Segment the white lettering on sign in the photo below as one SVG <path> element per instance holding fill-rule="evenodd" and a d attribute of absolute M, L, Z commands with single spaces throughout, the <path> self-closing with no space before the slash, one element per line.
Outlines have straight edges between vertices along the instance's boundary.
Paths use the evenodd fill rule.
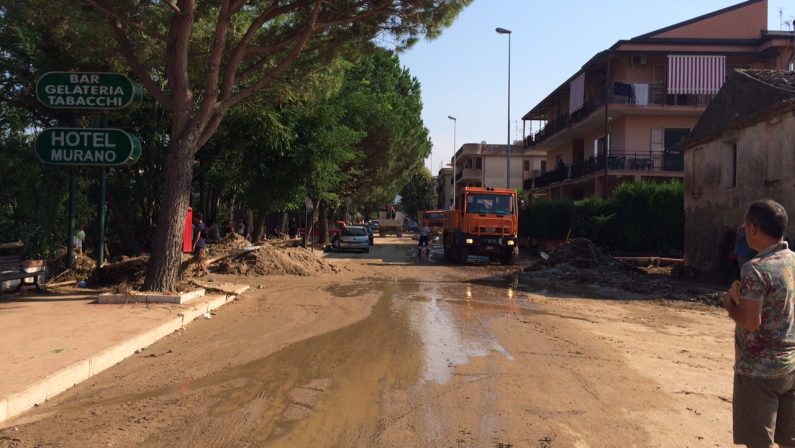
<path fill-rule="evenodd" d="M 49 95 L 101 95 L 123 95 L 124 91 L 122 87 L 118 86 L 92 85 L 47 85 L 44 90 Z"/>
<path fill-rule="evenodd" d="M 99 74 L 85 74 L 76 73 L 68 75 L 66 84 L 44 84 L 42 91 L 37 92 L 43 102 L 49 107 L 82 108 L 121 108 L 126 105 L 125 101 L 130 101 L 133 96 L 128 83 L 122 83 L 122 85 L 111 85 L 103 84 Z"/>
<path fill-rule="evenodd" d="M 70 74 L 69 79 L 71 83 L 99 83 L 99 75 L 95 74 L 81 74 Z"/>
<path fill-rule="evenodd" d="M 121 97 L 96 97 L 90 96 L 86 97 L 58 96 L 48 96 L 49 104 L 53 106 L 70 106 L 75 107 L 80 106 L 103 107 L 119 107 L 123 105 Z"/>
<path fill-rule="evenodd" d="M 109 133 L 100 131 L 84 130 L 86 131 L 64 131 L 54 130 L 51 134 L 51 143 L 53 147 L 63 146 L 70 147 L 74 147 L 109 148 L 114 148 L 117 146 L 109 141 Z"/>
<path fill-rule="evenodd" d="M 115 163 L 117 155 L 115 151 L 109 150 L 90 150 L 76 149 L 72 150 L 58 149 L 51 149 L 50 162 L 71 162 L 94 163 Z"/>

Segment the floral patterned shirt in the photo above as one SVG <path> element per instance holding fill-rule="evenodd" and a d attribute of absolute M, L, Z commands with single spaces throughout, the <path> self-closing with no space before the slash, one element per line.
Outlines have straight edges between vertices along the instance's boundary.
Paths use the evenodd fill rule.
<path fill-rule="evenodd" d="M 735 338 L 736 361 L 734 368 L 737 374 L 758 378 L 777 378 L 795 371 L 795 252 L 790 251 L 785 241 L 765 249 L 742 267 L 741 280 L 741 298 L 745 300 L 754 300 L 762 303 L 760 328 L 752 332 L 736 325 Z"/>

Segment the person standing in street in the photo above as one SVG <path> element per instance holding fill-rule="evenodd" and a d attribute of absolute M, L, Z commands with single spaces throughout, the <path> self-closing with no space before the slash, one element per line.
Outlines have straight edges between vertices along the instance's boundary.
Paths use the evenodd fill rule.
<path fill-rule="evenodd" d="M 197 266 L 196 269 L 200 276 L 208 273 L 205 263 L 206 254 L 205 251 L 205 239 L 207 231 L 207 228 L 203 221 L 203 217 L 202 213 L 195 213 L 194 216 L 196 222 L 193 226 L 193 251 Z"/>
<path fill-rule="evenodd" d="M 723 303 L 731 318 L 736 322 L 733 406 L 733 435 L 735 443 L 752 447 L 772 447 L 774 443 L 783 448 L 795 448 L 795 256 L 783 239 L 788 220 L 786 210 L 772 199 L 757 200 L 750 205 L 745 218 L 746 243 L 759 254 L 742 265 L 740 291 L 724 294 Z"/>
<path fill-rule="evenodd" d="M 84 228 L 84 226 L 80 226 L 73 239 L 74 246 L 76 254 L 83 254 L 83 242 L 85 241 L 86 235 Z"/>
<path fill-rule="evenodd" d="M 419 243 L 418 252 L 418 258 L 422 260 L 423 249 L 427 250 L 426 251 L 426 255 L 429 248 L 429 243 L 430 229 L 426 222 L 420 231 Z"/>
<path fill-rule="evenodd" d="M 738 228 L 734 252 L 736 255 L 739 268 L 742 271 L 742 266 L 756 255 L 756 252 L 748 245 L 745 227 L 746 226 L 742 225 Z"/>

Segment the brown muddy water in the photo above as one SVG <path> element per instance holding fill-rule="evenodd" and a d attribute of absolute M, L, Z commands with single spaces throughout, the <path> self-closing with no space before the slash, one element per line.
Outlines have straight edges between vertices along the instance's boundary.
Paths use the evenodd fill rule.
<path fill-rule="evenodd" d="M 144 446 L 197 446 L 254 446 L 293 447 L 372 446 L 394 417 L 384 414 L 384 402 L 397 391 L 407 391 L 433 384 L 444 384 L 453 378 L 456 367 L 467 363 L 474 357 L 495 356 L 511 361 L 513 356 L 499 343 L 489 327 L 489 321 L 497 316 L 543 313 L 531 305 L 528 295 L 507 287 L 448 282 L 398 281 L 364 282 L 331 287 L 327 290 L 341 301 L 378 290 L 381 295 L 370 316 L 356 324 L 293 344 L 264 358 L 173 386 L 91 403 L 91 408 L 138 402 L 193 403 L 185 421 L 145 440 Z"/>
<path fill-rule="evenodd" d="M 467 363 L 473 357 L 494 355 L 512 359 L 489 329 L 488 320 L 507 313 L 522 314 L 535 312 L 526 297 L 510 288 L 466 284 L 407 281 L 383 281 L 331 287 L 328 291 L 338 298 L 354 297 L 367 291 L 377 290 L 383 294 L 368 318 L 354 325 L 292 345 L 266 358 L 196 382 L 191 387 L 205 387 L 211 384 L 245 382 L 240 387 L 224 391 L 211 411 L 211 415 L 237 414 L 240 407 L 246 409 L 247 419 L 234 418 L 240 427 L 227 432 L 225 436 L 271 446 L 368 446 L 384 428 L 385 420 L 381 413 L 381 398 L 392 391 L 409 389 L 427 383 L 445 383 L 453 377 L 455 366 Z"/>

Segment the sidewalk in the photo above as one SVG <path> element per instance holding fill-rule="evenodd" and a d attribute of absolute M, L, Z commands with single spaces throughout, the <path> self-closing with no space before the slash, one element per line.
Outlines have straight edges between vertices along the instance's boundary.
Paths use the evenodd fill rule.
<path fill-rule="evenodd" d="M 218 295 L 205 295 L 182 305 L 164 304 L 148 304 L 100 305 L 96 303 L 96 292 L 87 294 L 84 290 L 73 289 L 61 292 L 10 294 L 0 294 L 0 330 L 4 336 L 0 340 L 0 424 L 41 402 L 106 369 L 186 325 L 196 318 L 233 300 L 236 296 Z"/>

